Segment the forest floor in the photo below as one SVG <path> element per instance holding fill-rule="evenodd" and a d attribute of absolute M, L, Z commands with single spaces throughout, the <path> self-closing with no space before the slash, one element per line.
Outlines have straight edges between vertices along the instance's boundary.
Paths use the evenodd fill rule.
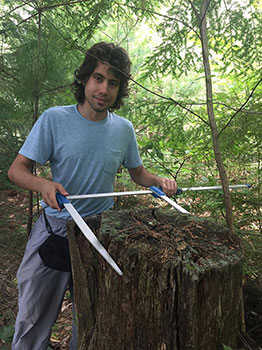
<path fill-rule="evenodd" d="M 11 342 L 17 310 L 17 288 L 16 273 L 23 256 L 27 238 L 25 233 L 27 216 L 28 201 L 26 192 L 18 192 L 14 190 L 1 191 L 0 204 L 0 221 L 1 225 L 0 238 L 0 349 L 7 350 L 11 348 Z M 256 350 L 262 350 L 262 286 L 261 277 L 256 280 L 245 279 L 244 284 L 244 292 L 246 331 L 245 335 L 240 336 L 239 349 Z M 72 302 L 68 292 L 65 297 L 59 317 L 53 329 L 50 345 L 49 349 L 63 350 L 68 348 L 71 335 L 72 309 Z"/>

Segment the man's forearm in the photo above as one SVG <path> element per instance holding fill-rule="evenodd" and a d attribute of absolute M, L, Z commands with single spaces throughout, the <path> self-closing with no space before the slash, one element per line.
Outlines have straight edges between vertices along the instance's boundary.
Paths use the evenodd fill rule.
<path fill-rule="evenodd" d="M 163 178 L 152 174 L 146 169 L 142 166 L 138 167 L 133 169 L 129 169 L 129 172 L 131 177 L 133 181 L 139 185 L 147 187 L 152 186 L 157 186 L 161 187 L 166 194 L 170 196 L 176 195 L 175 194 L 177 190 L 177 185 L 175 180 Z"/>
<path fill-rule="evenodd" d="M 140 167 L 138 167 L 137 170 L 133 169 L 131 169 L 129 170 L 132 180 L 137 184 L 145 187 L 154 186 L 158 186 L 159 178 L 158 176 L 154 175 L 148 171 L 142 166 Z"/>
<path fill-rule="evenodd" d="M 36 176 L 31 173 L 29 164 L 27 165 L 21 163 L 15 162 L 11 165 L 11 166 L 8 172 L 8 176 L 11 182 L 24 189 L 30 190 L 32 191 L 41 192 L 42 188 L 47 180 Z"/>
<path fill-rule="evenodd" d="M 25 189 L 33 191 L 40 192 L 45 203 L 54 209 L 60 210 L 59 206 L 56 200 L 56 193 L 59 192 L 64 195 L 68 195 L 68 193 L 61 184 L 36 176 L 31 173 L 30 169 L 33 163 L 33 161 L 19 154 L 11 166 L 8 172 L 8 176 L 10 180 L 18 186 Z"/>

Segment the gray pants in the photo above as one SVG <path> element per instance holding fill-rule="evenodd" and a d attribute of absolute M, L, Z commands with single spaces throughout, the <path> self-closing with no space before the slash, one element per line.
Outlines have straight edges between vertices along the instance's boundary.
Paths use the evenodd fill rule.
<path fill-rule="evenodd" d="M 23 259 L 17 273 L 19 298 L 18 299 L 18 312 L 16 320 L 15 329 L 12 345 L 12 350 L 47 350 L 52 327 L 58 316 L 65 293 L 68 288 L 72 293 L 72 279 L 71 272 L 66 272 L 50 269 L 44 265 L 38 253 L 39 246 L 44 242 L 48 235 L 45 222 L 43 215 L 41 215 L 33 228 L 28 241 Z M 66 221 L 47 216 L 49 223 L 54 233 L 64 237 L 67 237 L 66 226 Z M 70 350 L 75 350 L 77 341 L 76 338 L 76 328 L 73 324 L 73 337 L 70 346 Z"/>

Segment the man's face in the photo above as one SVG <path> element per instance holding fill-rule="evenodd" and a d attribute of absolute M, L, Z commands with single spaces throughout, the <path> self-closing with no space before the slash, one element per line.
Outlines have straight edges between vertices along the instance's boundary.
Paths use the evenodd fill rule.
<path fill-rule="evenodd" d="M 106 115 L 107 109 L 111 107 L 114 103 L 117 97 L 119 89 L 120 84 L 120 80 L 113 74 L 108 65 L 98 62 L 97 66 L 85 84 L 85 101 L 84 103 L 89 110 L 90 107 L 92 111 L 97 113 Z"/>

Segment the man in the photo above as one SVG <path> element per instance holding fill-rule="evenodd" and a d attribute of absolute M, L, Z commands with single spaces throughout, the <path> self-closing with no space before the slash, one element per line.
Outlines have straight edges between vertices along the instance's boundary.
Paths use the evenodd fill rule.
<path fill-rule="evenodd" d="M 127 168 L 133 181 L 141 186 L 161 186 L 164 192 L 171 196 L 175 194 L 177 186 L 175 181 L 153 175 L 144 168 L 140 159 L 132 123 L 112 112 L 122 105 L 124 97 L 128 95 L 128 83 L 131 63 L 125 50 L 113 44 L 101 42 L 91 47 L 87 52 L 84 62 L 75 73 L 74 89 L 77 105 L 54 107 L 45 111 L 35 124 L 9 170 L 8 174 L 11 181 L 23 188 L 41 193 L 46 216 L 42 215 L 35 224 L 28 241 L 24 257 L 18 271 L 19 305 L 12 350 L 42 350 L 47 349 L 52 327 L 57 318 L 66 289 L 72 287 L 71 272 L 58 270 L 46 267 L 37 251 L 49 235 L 47 221 L 55 234 L 66 237 L 66 221 L 70 218 L 68 213 L 60 208 L 56 200 L 56 193 L 59 192 L 63 195 L 74 194 L 112 192 L 115 175 L 120 165 Z M 74 205 L 82 217 L 98 214 L 113 207 L 113 198 L 101 198 L 86 201 L 82 200 L 75 201 Z M 49 160 L 53 177 L 52 181 L 33 175 L 30 171 L 34 161 L 44 164 Z M 73 339 L 69 349 L 76 349 L 76 340 L 75 329 L 73 329 Z"/>

